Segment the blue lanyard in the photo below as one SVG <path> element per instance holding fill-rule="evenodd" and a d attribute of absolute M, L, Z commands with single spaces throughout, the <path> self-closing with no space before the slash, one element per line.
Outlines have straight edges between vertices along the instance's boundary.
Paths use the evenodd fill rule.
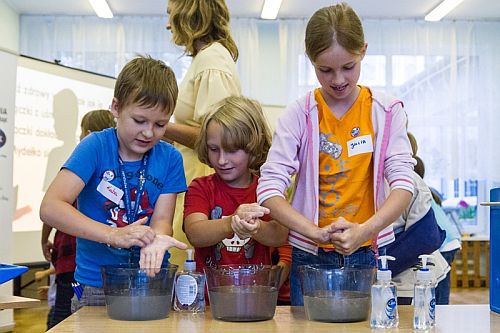
<path fill-rule="evenodd" d="M 124 164 L 121 158 L 119 156 L 119 170 L 121 174 L 123 186 L 124 194 L 124 201 L 126 212 L 127 219 L 128 225 L 136 221 L 137 216 L 140 204 L 140 201 L 144 191 L 146 179 L 145 174 L 147 170 L 149 155 L 149 153 L 145 153 L 143 157 L 141 166 L 139 172 L 139 184 L 138 188 L 135 203 L 133 208 L 132 205 L 129 188 L 129 184 L 128 184 L 125 171 Z"/>

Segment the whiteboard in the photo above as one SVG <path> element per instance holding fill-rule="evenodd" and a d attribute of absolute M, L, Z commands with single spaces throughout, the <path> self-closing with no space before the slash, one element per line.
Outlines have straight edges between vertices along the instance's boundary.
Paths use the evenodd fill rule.
<path fill-rule="evenodd" d="M 21 56 L 18 60 L 16 86 L 14 135 L 13 182 L 14 215 L 12 229 L 15 232 L 41 231 L 42 223 L 39 218 L 39 207 L 46 189 L 78 142 L 81 119 L 86 112 L 96 109 L 108 109 L 112 101 L 115 79 L 80 70 Z"/>

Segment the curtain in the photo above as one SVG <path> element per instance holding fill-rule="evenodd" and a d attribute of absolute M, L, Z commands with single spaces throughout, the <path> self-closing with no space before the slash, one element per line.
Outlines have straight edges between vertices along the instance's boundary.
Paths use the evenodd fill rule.
<path fill-rule="evenodd" d="M 171 33 L 166 30 L 167 17 L 163 16 L 149 16 L 145 17 L 133 16 L 117 17 L 111 20 L 105 20 L 89 16 L 39 16 L 21 15 L 20 49 L 22 54 L 50 61 L 56 61 L 66 66 L 83 69 L 97 73 L 115 77 L 127 62 L 138 54 L 147 55 L 160 59 L 172 67 L 179 82 L 182 80 L 192 59 L 185 55 L 183 48 L 174 45 L 171 40 Z M 256 84 L 252 74 L 253 59 L 257 59 L 258 51 L 258 33 L 255 19 L 233 19 L 231 23 L 232 32 L 239 49 L 240 57 L 237 65 L 241 77 L 243 93 L 251 97 Z"/>
<path fill-rule="evenodd" d="M 463 199 L 474 207 L 480 201 L 487 201 L 490 188 L 500 186 L 500 156 L 496 145 L 500 139 L 500 99 L 497 86 L 500 69 L 500 47 L 496 41 L 500 32 L 500 22 L 453 21 L 433 23 L 411 20 L 363 20 L 365 38 L 368 44 L 367 55 L 363 61 L 360 84 L 389 93 L 403 100 L 409 120 L 409 130 L 416 136 L 419 148 L 417 153 L 423 160 L 426 168 L 425 179 L 428 184 L 438 190 L 448 201 L 450 206 Z M 292 100 L 318 86 L 312 66 L 304 55 L 303 39 L 306 21 L 280 21 L 280 43 L 289 56 L 284 58 L 289 75 L 294 83 L 288 90 L 288 99 Z M 488 209 L 478 207 L 477 217 L 470 227 L 471 232 L 487 231 Z M 289 43 L 298 35 L 301 43 Z"/>

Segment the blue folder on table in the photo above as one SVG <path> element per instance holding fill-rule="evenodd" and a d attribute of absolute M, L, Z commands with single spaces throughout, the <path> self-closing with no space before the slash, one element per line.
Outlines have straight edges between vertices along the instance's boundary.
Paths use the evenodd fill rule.
<path fill-rule="evenodd" d="M 9 264 L 0 264 L 0 284 L 2 284 L 22 274 L 28 270 L 28 267 Z"/>

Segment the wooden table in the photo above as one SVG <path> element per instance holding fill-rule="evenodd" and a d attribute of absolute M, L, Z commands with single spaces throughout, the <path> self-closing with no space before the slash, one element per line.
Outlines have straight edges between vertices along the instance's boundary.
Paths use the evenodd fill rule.
<path fill-rule="evenodd" d="M 300 307 L 277 306 L 275 317 L 269 321 L 243 323 L 225 322 L 212 319 L 210 311 L 200 314 L 183 314 L 172 311 L 167 319 L 151 321 L 116 321 L 108 318 L 105 307 L 85 307 L 80 310 L 50 330 L 49 333 L 73 332 L 88 333 L 111 332 L 129 333 L 146 332 L 183 332 L 187 333 L 208 332 L 249 333 L 272 332 L 286 333 L 291 332 L 303 333 L 308 332 L 371 332 L 368 321 L 355 323 L 327 323 L 308 321 L 305 317 L 304 309 Z M 471 332 L 475 333 L 494 332 L 500 332 L 500 315 L 489 311 L 489 305 L 450 305 L 446 306 L 437 306 L 436 315 L 437 320 L 436 328 L 430 332 L 449 333 Z M 399 306 L 400 324 L 398 329 L 390 330 L 390 332 L 413 332 L 412 324 L 413 306 Z"/>
<path fill-rule="evenodd" d="M 0 310 L 9 309 L 26 308 L 39 306 L 40 302 L 38 299 L 34 299 L 16 296 L 0 296 Z"/>

